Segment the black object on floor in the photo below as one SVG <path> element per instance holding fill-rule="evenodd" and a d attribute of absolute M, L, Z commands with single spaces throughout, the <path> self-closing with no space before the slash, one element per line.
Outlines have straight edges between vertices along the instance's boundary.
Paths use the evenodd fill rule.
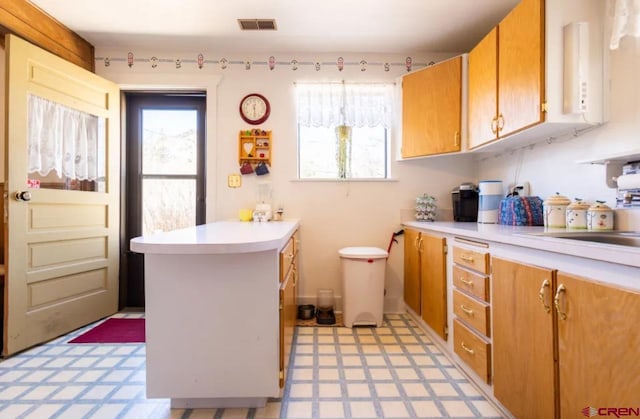
<path fill-rule="evenodd" d="M 318 324 L 330 325 L 335 324 L 336 320 L 335 314 L 333 310 L 334 309 L 328 309 L 318 308 L 316 312 L 316 320 Z"/>

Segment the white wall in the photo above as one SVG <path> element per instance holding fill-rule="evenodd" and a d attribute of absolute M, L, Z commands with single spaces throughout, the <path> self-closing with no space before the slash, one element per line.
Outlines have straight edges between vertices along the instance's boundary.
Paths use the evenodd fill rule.
<path fill-rule="evenodd" d="M 619 49 L 610 52 L 610 115 L 609 122 L 577 137 L 560 138 L 550 144 L 543 142 L 538 144 L 532 149 L 526 148 L 507 154 L 482 158 L 477 165 L 479 179 L 503 179 L 509 183 L 517 177 L 517 181 L 529 181 L 532 188 L 531 193 L 544 199 L 557 191 L 571 198 L 578 197 L 591 201 L 605 200 L 610 207 L 615 205 L 616 190 L 608 188 L 605 182 L 605 170 L 603 165 L 576 164 L 579 161 L 595 159 L 632 150 L 640 151 L 640 79 L 637 74 L 640 69 L 640 41 L 632 38 L 624 38 Z M 640 229 L 640 210 L 617 211 L 617 229 Z"/>
<path fill-rule="evenodd" d="M 301 301 L 315 303 L 317 288 L 333 288 L 337 297 L 341 296 L 340 262 L 337 251 L 342 247 L 363 245 L 380 247 L 386 250 L 392 233 L 399 230 L 402 215 L 411 215 L 415 197 L 424 193 L 435 195 L 442 209 L 440 219 L 451 218 L 450 190 L 457 185 L 475 178 L 473 160 L 467 156 L 450 156 L 424 160 L 396 161 L 399 141 L 398 123 L 392 133 L 392 149 L 390 167 L 393 182 L 325 182 L 297 181 L 297 130 L 295 118 L 294 81 L 394 81 L 405 72 L 405 56 L 383 56 L 372 54 L 344 56 L 346 66 L 341 73 L 334 64 L 322 64 L 320 72 L 306 62 L 334 63 L 339 55 L 312 56 L 301 54 L 278 57 L 279 64 L 271 72 L 265 64 L 267 57 L 257 55 L 236 57 L 229 53 L 226 59 L 240 62 L 222 70 L 218 63 L 206 63 L 201 70 L 193 63 L 185 63 L 185 56 L 194 59 L 197 54 L 163 54 L 156 69 L 148 61 L 138 57 L 152 57 L 149 53 L 134 51 L 136 60 L 131 68 L 126 63 L 127 51 L 98 51 L 96 73 L 127 88 L 147 86 L 155 88 L 198 87 L 208 90 L 207 141 L 207 221 L 235 219 L 240 208 L 253 207 L 256 200 L 256 182 L 266 180 L 271 181 L 273 188 L 273 204 L 284 208 L 285 217 L 301 219 L 302 252 L 300 261 L 301 275 L 299 294 Z M 273 131 L 273 155 L 271 173 L 264 177 L 243 176 L 243 186 L 238 189 L 227 188 L 227 175 L 238 172 L 238 130 L 250 128 L 238 115 L 239 100 L 250 92 L 260 92 L 271 101 L 271 116 L 260 128 Z M 402 238 L 398 246 L 394 244 L 388 263 L 386 283 L 386 311 L 402 310 Z M 453 54 L 431 54 L 412 59 L 417 64 L 443 60 Z M 261 61 L 246 71 L 242 60 Z M 293 58 L 302 64 L 295 72 L 288 63 Z M 363 57 L 369 63 L 365 72 L 357 65 Z M 182 58 L 182 68 L 176 69 L 175 58 Z M 387 73 L 383 68 L 383 62 L 393 63 Z M 104 66 L 104 57 L 109 57 L 110 65 Z M 215 62 L 224 55 L 216 55 Z"/>

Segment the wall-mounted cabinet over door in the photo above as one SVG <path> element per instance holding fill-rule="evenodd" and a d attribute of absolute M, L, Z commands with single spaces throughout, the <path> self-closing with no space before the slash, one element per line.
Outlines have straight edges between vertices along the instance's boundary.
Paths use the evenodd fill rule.
<path fill-rule="evenodd" d="M 403 103 L 402 154 L 403 158 L 426 156 L 436 154 L 455 152 L 461 150 L 462 133 L 461 129 L 463 56 L 459 56 L 403 76 L 402 87 Z"/>
<path fill-rule="evenodd" d="M 509 135 L 544 121 L 543 104 L 545 100 L 544 81 L 544 0 L 523 0 L 469 53 L 469 91 L 468 95 L 469 115 L 468 121 L 469 137 L 468 144 L 471 149 Z"/>

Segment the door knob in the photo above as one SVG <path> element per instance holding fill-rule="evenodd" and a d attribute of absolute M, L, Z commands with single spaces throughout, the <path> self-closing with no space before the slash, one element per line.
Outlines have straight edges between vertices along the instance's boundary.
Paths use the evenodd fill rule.
<path fill-rule="evenodd" d="M 31 199 L 31 193 L 28 191 L 19 191 L 15 193 L 15 199 L 18 201 L 30 201 Z"/>

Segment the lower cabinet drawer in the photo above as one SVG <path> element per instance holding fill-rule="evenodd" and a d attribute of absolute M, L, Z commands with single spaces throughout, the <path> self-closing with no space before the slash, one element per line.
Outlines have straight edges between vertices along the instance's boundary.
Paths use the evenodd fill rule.
<path fill-rule="evenodd" d="M 453 310 L 457 317 L 463 320 L 482 334 L 486 336 L 490 336 L 490 314 L 489 305 L 479 301 L 457 290 L 453 290 Z"/>
<path fill-rule="evenodd" d="M 483 300 L 490 302 L 489 289 L 489 276 L 478 274 L 459 267 L 455 265 L 453 267 L 453 283 L 456 287 L 464 290 L 469 293 L 474 295 Z"/>
<path fill-rule="evenodd" d="M 457 265 L 463 266 L 481 273 L 488 274 L 490 273 L 489 266 L 490 268 L 490 257 L 488 252 L 477 251 L 456 246 L 453 246 L 453 260 Z"/>
<path fill-rule="evenodd" d="M 487 342 L 458 320 L 454 318 L 454 350 L 456 354 L 484 380 L 488 383 L 490 382 L 491 366 L 491 344 Z"/>

